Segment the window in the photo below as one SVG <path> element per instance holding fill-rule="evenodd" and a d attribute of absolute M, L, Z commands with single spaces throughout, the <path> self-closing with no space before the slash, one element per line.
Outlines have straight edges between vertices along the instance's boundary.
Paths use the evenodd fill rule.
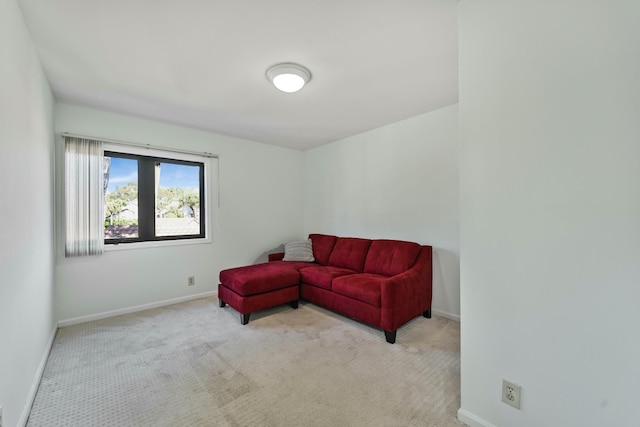
<path fill-rule="evenodd" d="M 104 244 L 113 244 L 137 242 L 205 238 L 205 164 L 199 161 L 141 155 L 124 152 L 105 150 L 103 186 L 104 194 Z"/>

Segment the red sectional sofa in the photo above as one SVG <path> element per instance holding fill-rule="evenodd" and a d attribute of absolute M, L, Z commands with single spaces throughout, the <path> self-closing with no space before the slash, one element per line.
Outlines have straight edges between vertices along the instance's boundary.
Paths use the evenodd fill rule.
<path fill-rule="evenodd" d="M 393 240 L 375 240 L 318 234 L 309 234 L 315 262 L 283 261 L 283 253 L 269 255 L 269 262 L 220 271 L 220 283 L 218 287 L 218 296 L 221 308 L 228 304 L 241 313 L 241 323 L 246 325 L 252 312 L 287 303 L 296 309 L 300 298 L 384 330 L 387 342 L 395 343 L 397 329 L 417 316 L 431 317 L 432 283 L 432 247 L 412 242 Z"/>

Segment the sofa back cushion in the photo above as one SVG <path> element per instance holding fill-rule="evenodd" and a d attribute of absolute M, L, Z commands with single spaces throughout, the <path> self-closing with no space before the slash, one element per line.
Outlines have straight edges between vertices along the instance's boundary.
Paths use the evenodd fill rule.
<path fill-rule="evenodd" d="M 364 272 L 389 276 L 399 274 L 411 268 L 414 264 L 420 252 L 421 247 L 418 243 L 394 240 L 381 240 L 373 240 L 370 246 L 366 259 L 364 267 Z"/>
<path fill-rule="evenodd" d="M 323 265 L 327 265 L 329 262 L 329 258 L 338 237 L 332 235 L 316 234 L 310 234 L 309 237 L 312 242 L 313 255 L 317 263 Z"/>
<path fill-rule="evenodd" d="M 336 242 L 329 258 L 329 265 L 339 267 L 350 269 L 359 272 L 363 271 L 364 264 L 371 241 L 370 239 L 354 238 L 337 238 Z"/>

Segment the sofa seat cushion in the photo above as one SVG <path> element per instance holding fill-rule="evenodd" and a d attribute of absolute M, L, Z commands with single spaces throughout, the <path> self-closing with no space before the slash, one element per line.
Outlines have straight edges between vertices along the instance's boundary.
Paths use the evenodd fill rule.
<path fill-rule="evenodd" d="M 381 307 L 381 283 L 389 278 L 386 276 L 368 273 L 350 275 L 338 277 L 333 280 L 332 285 L 333 292 L 364 302 L 377 307 Z"/>
<path fill-rule="evenodd" d="M 300 280 L 298 269 L 311 265 L 310 263 L 294 262 L 276 261 L 271 262 L 240 267 L 224 270 L 220 272 L 220 283 L 240 295 L 245 296 L 258 294 L 275 290 L 298 284 Z"/>
<path fill-rule="evenodd" d="M 391 276 L 399 274 L 408 270 L 413 266 L 421 250 L 421 246 L 418 243 L 394 240 L 373 240 L 368 251 L 364 267 L 364 272 Z"/>
<path fill-rule="evenodd" d="M 314 267 L 309 267 L 301 269 L 299 273 L 300 273 L 301 282 L 331 290 L 331 284 L 334 278 L 347 275 L 353 274 L 357 273 L 355 271 L 339 267 L 329 266 L 318 266 Z"/>
<path fill-rule="evenodd" d="M 329 265 L 350 269 L 362 273 L 368 250 L 371 244 L 371 240 L 359 238 L 338 238 L 336 242 L 329 258 Z"/>

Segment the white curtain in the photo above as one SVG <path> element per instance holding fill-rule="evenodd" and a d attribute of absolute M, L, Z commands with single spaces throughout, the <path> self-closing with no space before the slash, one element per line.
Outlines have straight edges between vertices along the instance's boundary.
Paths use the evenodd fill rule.
<path fill-rule="evenodd" d="M 104 229 L 103 150 L 101 141 L 72 137 L 65 137 L 65 203 L 66 229 L 65 256 L 69 257 L 102 254 L 104 245 Z"/>

